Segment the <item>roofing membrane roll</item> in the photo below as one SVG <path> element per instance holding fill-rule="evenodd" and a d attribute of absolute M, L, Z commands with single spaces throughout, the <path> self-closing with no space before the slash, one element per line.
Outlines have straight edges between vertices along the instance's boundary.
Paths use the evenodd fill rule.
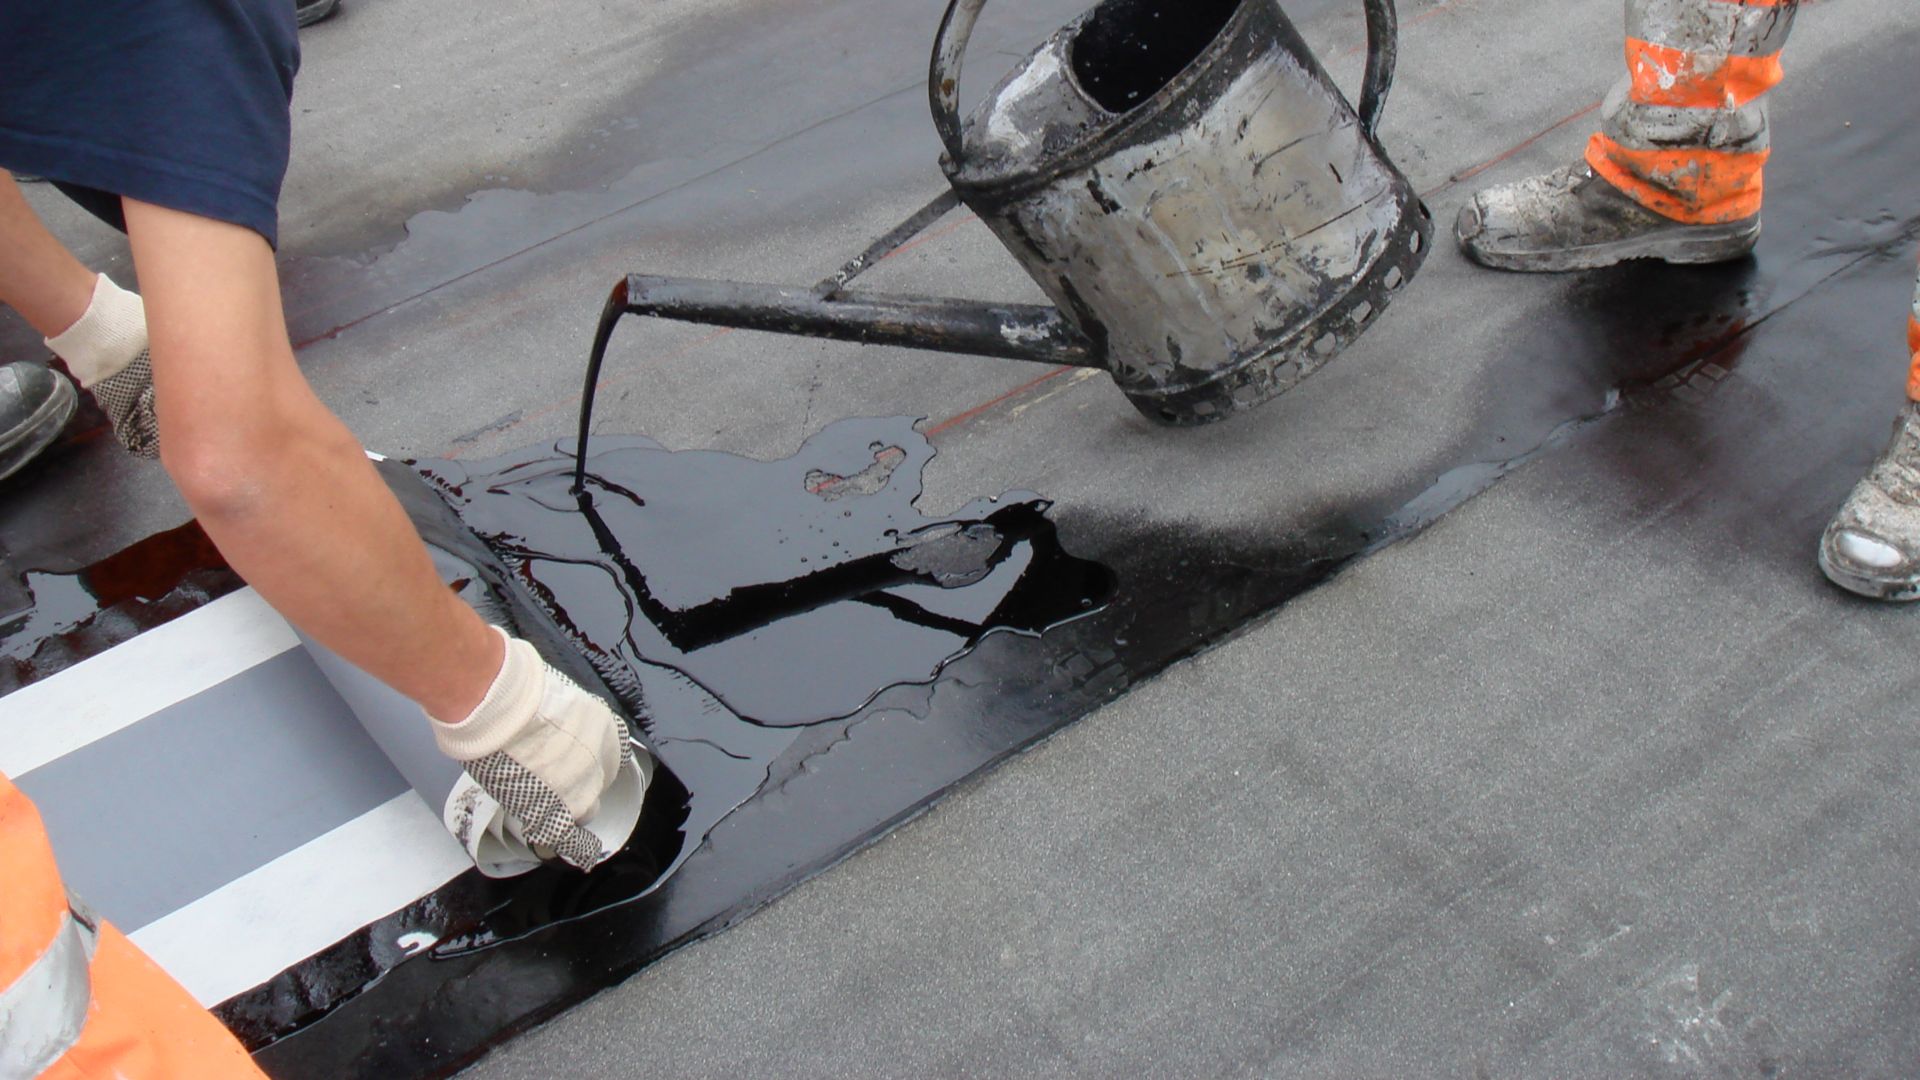
<path fill-rule="evenodd" d="M 519 824 L 454 761 L 439 751 L 428 722 L 418 705 L 301 633 L 301 640 L 319 669 L 367 733 L 413 789 L 437 813 L 483 874 L 497 879 L 529 872 L 545 861 L 522 836 Z M 587 827 L 609 852 L 624 847 L 637 826 L 653 766 L 651 755 L 638 745 L 631 763 L 624 765 L 612 788 L 603 795 L 599 813 Z"/>
<path fill-rule="evenodd" d="M 296 634 L 320 671 L 382 753 L 461 844 L 477 868 L 488 877 L 505 878 L 527 873 L 547 861 L 521 834 L 521 826 L 457 763 L 439 750 L 426 716 L 417 704 L 296 629 Z M 637 741 L 631 763 L 623 766 L 613 786 L 602 797 L 599 813 L 587 826 L 609 853 L 625 846 L 637 827 L 654 766 L 653 756 Z M 514 629 L 516 620 L 497 594 L 480 582 L 478 569 L 464 559 L 431 542 L 427 545 L 440 577 L 487 620 Z"/>

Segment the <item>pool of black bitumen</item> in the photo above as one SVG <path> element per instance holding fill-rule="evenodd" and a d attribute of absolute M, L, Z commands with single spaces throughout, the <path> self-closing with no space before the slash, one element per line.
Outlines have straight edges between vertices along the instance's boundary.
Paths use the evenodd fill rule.
<path fill-rule="evenodd" d="M 0 552 L 0 650 L 0 695 L 48 676 L 239 588 L 241 583 L 197 524 L 193 522 L 156 534 L 79 570 L 15 568 Z"/>
<path fill-rule="evenodd" d="M 510 620 L 553 627 L 560 640 L 548 646 L 584 657 L 663 765 L 641 839 L 591 876 L 559 870 L 500 886 L 462 922 L 437 926 L 440 957 L 486 948 L 567 919 L 643 898 L 664 874 L 670 894 L 681 888 L 674 873 L 718 824 L 781 777 L 782 764 L 815 728 L 847 731 L 888 690 L 896 707 L 911 710 L 946 667 L 998 633 L 1032 638 L 1100 611 L 1115 592 L 1111 571 L 1065 552 L 1038 496 L 1016 492 L 929 519 L 914 508 L 932 448 L 908 419 L 841 421 L 816 434 L 791 458 L 770 463 L 712 451 L 671 453 L 644 438 L 604 438 L 592 443 L 584 487 L 575 490 L 573 446 L 534 447 L 485 462 L 422 462 L 417 473 L 487 545 L 486 568 Z M 408 504 L 420 507 L 419 479 L 389 469 Z M 998 748 L 988 737 L 973 755 L 941 754 L 958 764 Z M 825 804 L 808 812 L 829 819 L 840 812 Z M 431 540 L 445 534 L 430 520 L 422 525 Z"/>
<path fill-rule="evenodd" d="M 1903 299 L 1885 283 L 1909 276 L 1920 227 L 1920 143 L 1907 132 L 1912 83 L 1893 51 L 1782 111 L 1782 150 L 1770 171 L 1767 231 L 1756 259 L 1715 267 L 1627 266 L 1566 279 L 1562 299 L 1484 359 L 1490 402 L 1430 475 L 1384 495 L 1283 526 L 1231 530 L 1149 514 L 1118 518 L 1017 494 L 925 518 L 910 505 L 930 449 L 903 419 L 833 424 L 787 462 L 757 462 L 700 452 L 667 453 L 640 439 L 597 440 L 584 503 L 561 477 L 565 448 L 539 447 L 483 463 L 428 462 L 388 475 L 418 518 L 452 512 L 511 580 L 637 715 L 676 778 L 659 784 L 634 849 L 602 874 L 543 873 L 505 887 L 470 875 L 219 1009 L 276 1077 L 441 1075 L 681 946 L 728 926 L 932 805 L 957 783 L 1041 740 L 1175 662 L 1222 640 L 1381 547 L 1416 534 L 1520 465 L 1544 453 L 1586 453 L 1732 514 L 1711 492 L 1789 483 L 1808 506 L 1794 521 L 1748 521 L 1728 534 L 1800 543 L 1870 457 L 1898 403 Z M 233 585 L 187 534 L 118 564 L 159 567 L 128 589 L 96 571 L 13 575 L 32 595 L 11 605 L 1 676 L 29 682 Z M 1792 418 L 1795 429 L 1859 443 L 1855 457 L 1789 471 L 1777 413 L 1737 407 L 1743 358 L 1771 357 L 1768 377 L 1785 386 L 1843 388 L 1846 405 Z M 1885 324 L 1885 356 L 1832 356 L 1820 327 Z M 394 942 L 422 928 L 442 943 L 409 958 Z M 1418 302 L 1419 280 L 1393 318 L 1445 309 Z M 1764 441 L 1781 452 L 1747 457 L 1726 448 Z M 1612 434 L 1665 431 L 1666 443 Z M 1457 194 L 1435 208 L 1450 218 Z"/>

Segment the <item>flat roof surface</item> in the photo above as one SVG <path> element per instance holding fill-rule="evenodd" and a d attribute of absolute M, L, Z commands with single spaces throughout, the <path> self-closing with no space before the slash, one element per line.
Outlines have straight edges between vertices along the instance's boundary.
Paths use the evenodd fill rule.
<path fill-rule="evenodd" d="M 1920 214 L 1913 61 L 1920 30 L 1902 0 L 1807 3 L 1775 103 L 1767 233 L 1753 263 L 1537 279 L 1477 270 L 1444 243 L 1382 322 L 1326 371 L 1260 412 L 1198 432 L 1152 428 L 1102 376 L 1048 375 L 1027 365 L 666 326 L 623 329 L 598 428 L 776 459 L 840 417 L 922 415 L 937 450 L 922 507 L 937 514 L 979 494 L 1024 487 L 1052 497 L 1068 548 L 1150 544 L 1213 567 L 1289 556 L 1361 519 L 1404 537 L 997 770 L 727 933 L 685 950 L 485 1059 L 474 1075 L 1384 1075 L 1908 1074 L 1920 1067 L 1915 612 L 1860 603 L 1827 585 L 1812 563 L 1818 531 L 1879 448 L 1899 401 Z M 288 312 L 309 377 L 369 446 L 393 455 L 480 457 L 567 434 L 592 319 L 619 273 L 642 271 L 806 283 L 821 277 L 940 189 L 921 79 L 937 10 L 896 0 L 668 2 L 567 11 L 448 0 L 346 0 L 340 17 L 307 31 L 282 234 Z M 1475 185 L 1538 173 L 1577 156 L 1620 58 L 1618 7 L 1565 0 L 1406 3 L 1399 80 L 1382 139 L 1446 226 Z M 78 567 L 187 516 L 161 475 L 94 439 L 9 484 L 0 539 L 17 564 Z M 1032 300 L 1032 287 L 979 223 L 958 216 L 870 276 L 876 288 Z M 1043 0 L 988 12 L 972 68 L 980 85 L 1083 5 Z M 1357 83 L 1360 8 L 1315 1 L 1290 10 L 1346 86 Z M 53 224 L 96 266 L 128 273 L 120 240 L 36 190 Z M 1202 623 L 1231 598 L 1198 592 L 1160 617 Z M 3 352 L 38 348 L 15 319 L 0 312 Z"/>

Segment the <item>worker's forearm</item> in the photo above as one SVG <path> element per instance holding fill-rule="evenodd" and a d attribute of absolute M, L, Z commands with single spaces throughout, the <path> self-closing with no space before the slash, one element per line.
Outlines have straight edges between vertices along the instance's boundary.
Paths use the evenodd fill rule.
<path fill-rule="evenodd" d="M 56 337 L 68 328 L 86 311 L 94 286 L 95 276 L 49 233 L 26 201 L 10 174 L 0 169 L 0 302 L 16 310 L 42 337 Z"/>
<path fill-rule="evenodd" d="M 214 468 L 236 471 L 210 482 L 206 475 L 182 474 L 179 484 L 204 528 L 236 570 L 280 612 L 330 648 L 418 702 L 437 718 L 460 719 L 478 703 L 501 660 L 499 640 L 451 591 L 442 586 L 410 522 L 347 431 L 315 404 L 298 432 L 282 432 L 271 451 Z M 189 460 L 188 469 L 205 469 L 206 462 Z"/>

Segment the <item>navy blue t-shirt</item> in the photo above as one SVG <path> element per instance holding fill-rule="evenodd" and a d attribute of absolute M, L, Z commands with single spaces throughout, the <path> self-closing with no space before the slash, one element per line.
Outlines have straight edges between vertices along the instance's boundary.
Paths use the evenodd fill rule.
<path fill-rule="evenodd" d="M 0 0 L 0 169 L 46 177 L 118 226 L 118 195 L 255 229 L 271 244 L 277 242 L 277 206 L 290 148 L 290 99 L 300 58 L 293 0 Z"/>

